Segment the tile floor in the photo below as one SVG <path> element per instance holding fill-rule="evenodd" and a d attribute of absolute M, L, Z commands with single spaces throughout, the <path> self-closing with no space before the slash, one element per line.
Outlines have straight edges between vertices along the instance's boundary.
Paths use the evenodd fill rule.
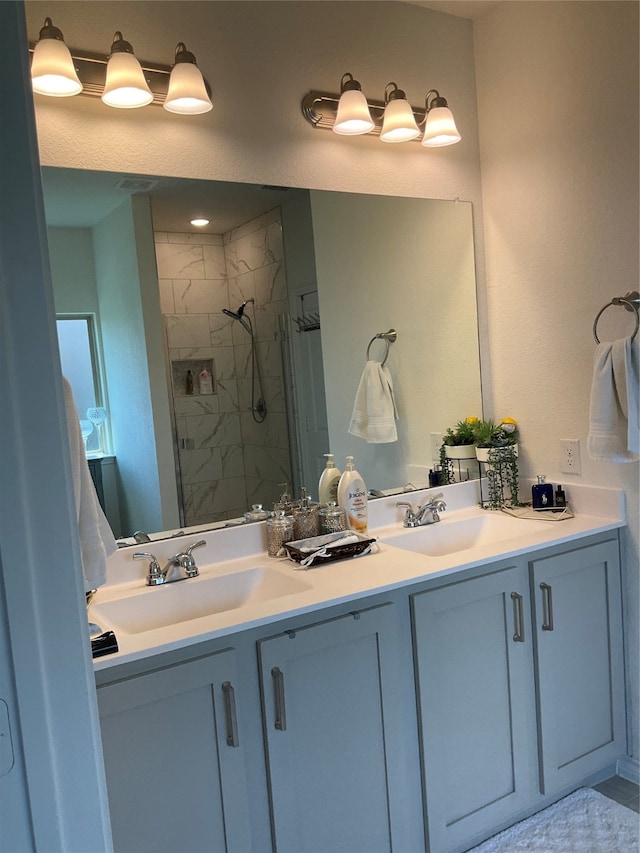
<path fill-rule="evenodd" d="M 619 776 L 614 776 L 597 785 L 593 786 L 596 791 L 635 811 L 640 814 L 640 788 L 633 783 L 626 780 Z"/>

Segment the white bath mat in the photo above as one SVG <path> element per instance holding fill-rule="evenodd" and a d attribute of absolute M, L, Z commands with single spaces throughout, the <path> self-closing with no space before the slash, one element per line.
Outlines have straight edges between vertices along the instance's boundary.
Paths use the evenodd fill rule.
<path fill-rule="evenodd" d="M 591 789 L 583 788 L 527 819 L 492 837 L 467 853 L 516 853 L 521 850 L 530 853 L 635 853 L 639 850 L 640 816 L 632 810 Z"/>

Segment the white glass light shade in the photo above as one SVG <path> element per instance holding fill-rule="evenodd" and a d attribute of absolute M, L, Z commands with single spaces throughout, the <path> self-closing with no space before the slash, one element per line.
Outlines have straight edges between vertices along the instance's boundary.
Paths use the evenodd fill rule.
<path fill-rule="evenodd" d="M 403 98 L 394 98 L 387 103 L 384 112 L 383 125 L 380 137 L 381 141 L 391 143 L 408 141 L 417 138 L 420 133 L 410 106 L 407 100 Z"/>
<path fill-rule="evenodd" d="M 359 90 L 351 89 L 343 92 L 340 97 L 337 110 L 336 119 L 332 129 L 335 133 L 343 135 L 358 135 L 370 132 L 375 126 L 364 94 Z"/>
<path fill-rule="evenodd" d="M 461 137 L 458 131 L 452 114 L 448 107 L 434 107 L 428 111 L 427 117 L 422 145 L 428 147 L 441 147 L 456 143 L 460 141 Z"/>
<path fill-rule="evenodd" d="M 34 50 L 31 69 L 33 92 L 54 97 L 67 97 L 75 95 L 81 92 L 83 87 L 75 70 L 70 52 L 63 40 L 52 38 L 42 38 L 37 43 Z"/>
<path fill-rule="evenodd" d="M 168 92 L 163 105 L 166 110 L 174 113 L 195 115 L 206 113 L 214 108 L 207 92 L 202 74 L 197 66 L 190 62 L 178 62 L 173 68 L 171 72 Z"/>
<path fill-rule="evenodd" d="M 116 52 L 111 55 L 107 66 L 105 87 L 102 96 L 102 101 L 109 106 L 126 109 L 137 108 L 151 103 L 153 96 L 144 77 L 144 73 L 134 54 L 123 52 Z"/>
<path fill-rule="evenodd" d="M 209 219 L 200 217 L 190 220 L 190 224 L 196 227 L 204 227 L 209 224 Z"/>

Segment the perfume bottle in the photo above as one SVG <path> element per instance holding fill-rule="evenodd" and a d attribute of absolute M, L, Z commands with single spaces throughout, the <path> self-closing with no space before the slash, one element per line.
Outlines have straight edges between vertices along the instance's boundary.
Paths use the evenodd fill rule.
<path fill-rule="evenodd" d="M 553 485 L 545 482 L 546 475 L 537 475 L 537 484 L 532 485 L 532 503 L 533 509 L 538 510 L 550 509 L 554 506 L 553 495 Z"/>
<path fill-rule="evenodd" d="M 563 489 L 561 485 L 558 485 L 555 492 L 554 501 L 555 506 L 561 508 L 565 508 L 567 504 L 566 498 L 566 494 Z"/>

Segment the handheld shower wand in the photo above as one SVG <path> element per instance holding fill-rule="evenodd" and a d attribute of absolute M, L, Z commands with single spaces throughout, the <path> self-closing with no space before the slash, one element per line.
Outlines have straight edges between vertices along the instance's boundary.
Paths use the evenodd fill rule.
<path fill-rule="evenodd" d="M 250 298 L 241 304 L 236 312 L 226 308 L 222 308 L 222 313 L 238 321 L 249 334 L 251 338 L 251 358 L 252 400 L 250 409 L 254 420 L 259 423 L 265 420 L 267 413 L 267 409 L 264 397 L 260 368 L 252 324 L 249 316 L 244 316 L 245 307 L 250 303 L 255 303 L 254 298 Z M 256 375 L 259 392 L 259 397 L 256 401 Z"/>
<path fill-rule="evenodd" d="M 244 302 L 240 305 L 236 312 L 226 308 L 222 308 L 222 313 L 234 319 L 240 320 L 243 316 L 245 308 L 248 303 L 253 303 L 256 301 L 252 298 L 249 298 Z"/>

